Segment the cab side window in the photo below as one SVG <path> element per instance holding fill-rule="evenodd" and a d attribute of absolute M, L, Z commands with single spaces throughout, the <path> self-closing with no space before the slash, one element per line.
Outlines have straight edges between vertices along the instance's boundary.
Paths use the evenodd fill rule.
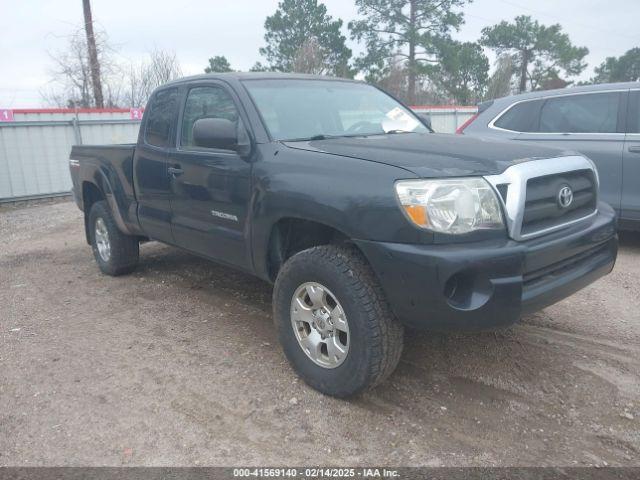
<path fill-rule="evenodd" d="M 539 132 L 562 133 L 615 133 L 617 129 L 619 102 L 619 92 L 607 93 L 585 94 L 565 96 L 547 99 L 541 110 Z"/>
<path fill-rule="evenodd" d="M 223 89 L 219 87 L 195 87 L 190 90 L 187 97 L 183 117 L 181 131 L 181 146 L 196 147 L 193 138 L 193 127 L 195 122 L 200 119 L 209 118 L 216 118 L 229 120 L 235 124 L 238 129 L 239 135 L 239 139 L 244 129 L 236 107 L 230 95 Z"/>
<path fill-rule="evenodd" d="M 177 102 L 178 92 L 176 88 L 172 88 L 159 91 L 153 97 L 149 103 L 149 110 L 145 128 L 145 141 L 147 144 L 159 147 L 168 147 L 170 143 L 171 131 L 171 127 L 177 114 Z"/>

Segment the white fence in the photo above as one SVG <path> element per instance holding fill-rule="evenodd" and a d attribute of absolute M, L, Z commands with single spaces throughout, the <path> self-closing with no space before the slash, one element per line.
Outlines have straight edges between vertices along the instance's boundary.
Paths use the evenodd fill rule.
<path fill-rule="evenodd" d="M 0 203 L 32 198 L 46 197 L 67 194 L 71 188 L 68 164 L 68 157 L 72 144 L 100 144 L 135 143 L 138 134 L 140 110 L 136 109 L 69 110 L 65 109 L 0 110 Z M 413 107 L 416 112 L 430 114 L 435 132 L 451 133 L 475 113 L 476 107 L 421 106 Z"/>
<path fill-rule="evenodd" d="M 4 121 L 0 121 L 0 202 L 51 196 L 68 193 L 72 187 L 68 165 L 68 157 L 72 145 L 77 144 L 132 143 L 137 140 L 139 120 L 132 119 L 132 115 L 140 112 L 120 109 L 84 110 L 48 109 L 28 110 L 0 111 L 0 115 L 4 113 Z"/>
<path fill-rule="evenodd" d="M 473 106 L 415 106 L 411 108 L 417 113 L 421 113 L 428 114 L 431 118 L 432 128 L 438 133 L 453 133 L 470 118 L 477 113 L 477 107 Z"/>

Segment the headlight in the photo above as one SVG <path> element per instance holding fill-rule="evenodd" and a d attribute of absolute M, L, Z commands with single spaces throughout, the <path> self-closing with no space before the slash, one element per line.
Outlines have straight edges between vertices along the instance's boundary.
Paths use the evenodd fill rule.
<path fill-rule="evenodd" d="M 442 233 L 455 234 L 462 234 L 482 229 L 503 229 L 504 225 L 500 205 L 495 192 L 485 179 L 474 177 L 464 178 L 429 180 L 405 180 L 396 182 L 395 187 L 398 198 L 404 212 L 409 219 L 419 227 Z"/>

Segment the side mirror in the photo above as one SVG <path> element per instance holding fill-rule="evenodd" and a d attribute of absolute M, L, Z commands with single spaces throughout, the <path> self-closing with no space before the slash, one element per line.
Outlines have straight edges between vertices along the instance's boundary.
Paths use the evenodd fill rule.
<path fill-rule="evenodd" d="M 429 114 L 423 113 L 417 113 L 418 118 L 420 119 L 425 126 L 429 129 L 431 133 L 434 133 L 431 122 L 431 117 Z"/>
<path fill-rule="evenodd" d="M 236 124 L 226 119 L 218 118 L 204 118 L 196 121 L 193 126 L 193 139 L 196 146 L 207 148 L 214 148 L 230 150 L 236 150 L 238 146 L 237 128 Z"/>

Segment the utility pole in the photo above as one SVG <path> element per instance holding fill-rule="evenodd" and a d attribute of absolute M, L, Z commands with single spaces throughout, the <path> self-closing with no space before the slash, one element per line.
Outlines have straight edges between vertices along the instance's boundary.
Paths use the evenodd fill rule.
<path fill-rule="evenodd" d="M 91 77 L 95 104 L 97 108 L 104 108 L 104 102 L 101 81 L 100 69 L 94 32 L 93 27 L 93 23 L 91 9 L 90 0 L 83 0 L 83 8 L 85 28 L 87 43 Z"/>
<path fill-rule="evenodd" d="M 409 105 L 414 105 L 416 101 L 416 81 L 417 71 L 416 50 L 416 46 L 418 34 L 416 14 L 416 0 L 410 0 L 409 25 L 409 45 L 408 68 L 408 90 L 407 101 Z"/>

